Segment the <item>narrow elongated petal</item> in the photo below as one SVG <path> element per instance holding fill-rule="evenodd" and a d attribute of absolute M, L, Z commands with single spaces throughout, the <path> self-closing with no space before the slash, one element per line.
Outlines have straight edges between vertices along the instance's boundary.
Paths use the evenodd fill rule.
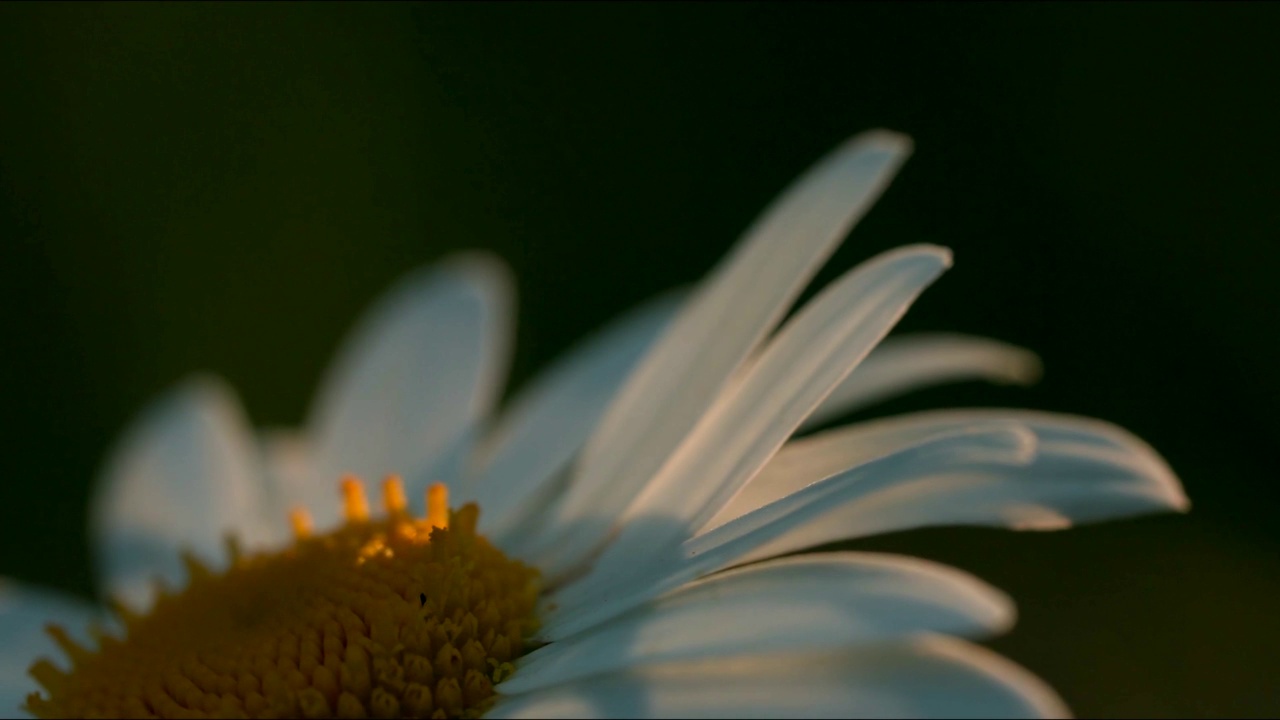
<path fill-rule="evenodd" d="M 62 668 L 66 665 L 63 654 L 44 630 L 46 624 L 58 624 L 80 643 L 87 643 L 85 629 L 99 617 L 93 606 L 70 596 L 29 586 L 6 578 L 0 578 L 0 717 L 17 717 L 28 693 L 38 690 L 37 684 L 26 671 L 36 659 L 46 658 Z"/>
<path fill-rule="evenodd" d="M 775 325 L 840 240 L 874 202 L 909 152 L 909 141 L 902 136 L 882 131 L 857 136 L 838 148 L 797 181 L 769 208 L 701 287 L 629 379 L 589 441 L 565 500 L 557 510 L 556 528 L 572 527 L 541 538 L 541 547 L 558 546 L 590 553 L 611 529 L 584 519 L 618 516 L 639 493 L 711 405 L 734 372 Z"/>
<path fill-rule="evenodd" d="M 927 718 L 1048 718 L 1069 716 L 1066 707 L 1051 689 L 1024 669 L 986 650 L 953 638 L 925 637 L 906 643 L 860 650 L 804 653 L 762 654 L 726 660 L 678 663 L 591 678 L 542 691 L 502 699 L 485 717 L 490 718 Z"/>
<path fill-rule="evenodd" d="M 545 484 L 565 469 L 580 450 L 629 373 L 669 322 L 685 297 L 683 293 L 668 293 L 649 301 L 581 344 L 518 394 L 489 437 L 475 475 L 459 497 L 470 495 L 485 510 L 480 519 L 487 536 L 500 542 L 506 531 L 519 522 Z"/>
<path fill-rule="evenodd" d="M 687 582 L 741 562 L 742 558 L 826 514 L 833 507 L 838 507 L 877 488 L 889 488 L 944 471 L 955 471 L 994 464 L 1017 464 L 1027 462 L 1034 456 L 1035 435 L 1022 426 L 1005 422 L 984 423 L 928 439 L 801 490 L 743 516 L 668 552 L 660 551 L 637 561 L 636 571 L 626 578 L 592 573 L 555 593 L 539 633 L 543 639 L 560 640 L 617 616 Z"/>
<path fill-rule="evenodd" d="M 779 450 L 758 473 L 705 524 L 702 531 L 719 526 L 746 513 L 782 498 L 807 486 L 853 468 L 898 449 L 908 447 L 939 431 L 938 424 L 925 414 L 889 419 L 879 419 L 838 428 L 790 441 Z M 945 428 L 953 428 L 956 424 L 947 422 Z"/>
<path fill-rule="evenodd" d="M 789 650 L 827 650 L 899 640 L 925 632 L 977 636 L 1003 631 L 1013 623 L 1013 606 L 1006 596 L 973 577 L 952 568 L 908 557 L 862 553 L 830 553 L 779 559 L 722 573 L 686 586 L 591 631 L 548 645 L 521 659 L 518 672 L 499 688 L 505 694 L 526 692 L 588 676 L 642 667 L 668 661 L 735 657 L 739 655 Z"/>
<path fill-rule="evenodd" d="M 126 433 L 109 460 L 89 514 L 100 581 L 107 590 L 140 607 L 150 603 L 152 578 L 160 576 L 176 585 L 186 577 L 177 550 L 187 548 L 214 566 L 223 562 L 224 535 L 234 531 L 241 541 L 251 546 L 274 539 L 279 522 L 271 523 L 264 516 L 264 475 L 253 441 L 233 393 L 213 377 L 190 380 L 148 408 Z"/>
<path fill-rule="evenodd" d="M 918 413 L 823 434 L 803 441 L 794 453 L 780 453 L 778 472 L 761 473 L 761 486 L 738 506 L 729 508 L 726 517 L 784 496 L 816 480 L 865 461 L 871 453 L 978 423 L 998 421 L 1019 422 L 1037 435 L 1036 458 L 1026 465 L 995 465 L 953 473 L 943 473 L 896 488 L 881 488 L 836 507 L 810 523 L 746 555 L 747 560 L 780 554 L 828 542 L 931 525 L 986 525 L 1025 530 L 1055 530 L 1081 523 L 1155 512 L 1184 511 L 1190 506 L 1179 482 L 1161 458 L 1145 443 L 1114 425 L 1091 419 L 1034 411 L 982 409 Z M 705 539 L 692 540 L 690 547 L 700 547 Z"/>
<path fill-rule="evenodd" d="M 654 549 L 683 542 L 767 462 L 812 410 L 897 322 L 921 291 L 950 264 L 950 253 L 934 246 L 909 246 L 886 253 L 859 266 L 832 284 L 784 326 L 734 388 L 719 399 L 678 452 L 621 519 L 626 525 L 597 561 L 593 573 L 615 572 L 620 578 L 635 572 L 635 557 L 652 556 Z"/>
<path fill-rule="evenodd" d="M 1067 416 L 1020 411 L 965 410 L 964 409 L 922 412 L 878 419 L 829 430 L 788 442 L 740 492 L 718 510 L 715 516 L 705 524 L 704 529 L 713 528 L 819 481 L 856 467 L 871 460 L 913 445 L 929 437 L 992 421 L 1004 421 L 1021 424 Z"/>
<path fill-rule="evenodd" d="M 1035 382 L 1041 374 L 1041 364 L 1036 355 L 1029 350 L 988 338 L 942 333 L 921 333 L 887 337 L 826 399 L 807 419 L 801 429 L 818 425 L 834 418 L 905 392 L 940 383 L 979 379 L 1001 384 L 1027 384 Z"/>
<path fill-rule="evenodd" d="M 342 347 L 319 390 L 308 424 L 315 455 L 314 478 L 299 501 L 310 507 L 319 525 L 327 526 L 339 517 L 335 483 L 346 472 L 372 479 L 391 473 L 403 474 L 415 499 L 428 481 L 453 479 L 429 476 L 457 460 L 458 447 L 497 400 L 508 363 L 512 318 L 511 282 L 504 266 L 487 256 L 467 254 L 411 275 L 394 287 L 359 322 Z"/>

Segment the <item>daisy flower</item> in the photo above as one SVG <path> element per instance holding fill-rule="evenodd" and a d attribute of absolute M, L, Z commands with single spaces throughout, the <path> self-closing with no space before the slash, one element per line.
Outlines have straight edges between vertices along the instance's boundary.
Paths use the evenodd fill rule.
<path fill-rule="evenodd" d="M 96 487 L 91 532 L 108 613 L 51 592 L 9 581 L 0 586 L 0 701 L 40 716 L 572 717 L 1056 716 L 1067 712 L 1055 694 L 1029 672 L 967 641 L 1007 630 L 1015 614 L 1007 596 L 963 572 L 909 557 L 857 552 L 793 553 L 824 543 L 928 525 L 977 525 L 1046 530 L 1088 521 L 1189 507 L 1177 479 L 1156 453 L 1129 433 L 1101 421 L 1041 412 L 984 409 L 921 412 L 817 432 L 813 426 L 898 392 L 953 379 L 1029 382 L 1039 370 L 1034 355 L 1001 342 L 956 335 L 886 336 L 916 297 L 952 263 L 947 249 L 917 244 L 886 252 L 849 271 L 791 314 L 791 305 L 833 249 L 876 199 L 911 150 L 906 137 L 880 130 L 847 140 L 789 187 L 704 281 L 690 292 L 661 295 L 577 347 L 494 415 L 510 350 L 512 292 L 503 266 L 484 256 L 461 256 L 404 279 L 360 321 L 325 376 L 303 429 L 253 434 L 229 388 L 209 377 L 189 380 L 143 414 L 118 445 Z M 381 508 L 371 512 L 361 478 L 381 481 Z"/>

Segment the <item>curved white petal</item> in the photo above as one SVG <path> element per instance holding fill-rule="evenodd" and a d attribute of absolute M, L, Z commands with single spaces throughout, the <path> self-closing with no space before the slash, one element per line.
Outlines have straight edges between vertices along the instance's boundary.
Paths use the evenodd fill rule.
<path fill-rule="evenodd" d="M 747 653 L 833 649 L 898 640 L 925 632 L 973 636 L 1002 632 L 1014 623 L 1013 604 L 1005 595 L 960 570 L 910 557 L 862 553 L 826 553 L 779 559 L 729 571 L 690 584 L 591 631 L 544 646 L 518 661 L 518 672 L 500 686 L 502 694 L 520 693 L 590 676 L 678 660 L 729 658 Z"/>
<path fill-rule="evenodd" d="M 835 428 L 788 442 L 740 492 L 718 510 L 715 516 L 705 524 L 704 530 L 717 527 L 732 519 L 786 496 L 811 484 L 856 467 L 871 460 L 913 445 L 929 437 L 983 423 L 1003 421 L 1025 425 L 1029 428 L 1057 428 L 1059 432 L 1074 425 L 1082 429 L 1075 438 L 1083 442 L 1090 439 L 1120 449 L 1132 446 L 1136 451 L 1145 445 L 1134 445 L 1132 436 L 1104 422 L 1058 414 L 1019 410 L 979 409 L 950 409 L 912 413 Z"/>
<path fill-rule="evenodd" d="M 645 557 L 636 557 L 635 571 L 627 577 L 591 574 L 553 593 L 539 633 L 543 639 L 559 640 L 599 624 L 694 579 L 741 562 L 743 557 L 807 525 L 827 512 L 877 488 L 892 487 L 942 471 L 1028 462 L 1034 453 L 1035 435 L 1014 423 L 996 422 L 977 425 L 928 439 L 801 490 L 672 549 L 656 548 Z"/>
<path fill-rule="evenodd" d="M 1029 350 L 988 338 L 946 333 L 919 333 L 888 337 L 846 378 L 806 420 L 801 429 L 808 428 L 898 394 L 926 386 L 956 381 L 981 379 L 1000 384 L 1031 384 L 1040 378 L 1042 368 L 1039 358 Z"/>
<path fill-rule="evenodd" d="M 1099 420 L 1032 411 L 982 409 L 937 411 L 909 415 L 825 434 L 799 442 L 806 443 L 787 461 L 793 473 L 761 473 L 762 486 L 753 499 L 763 503 L 842 470 L 834 466 L 844 460 L 846 469 L 865 460 L 874 442 L 885 448 L 984 422 L 1017 422 L 1029 428 L 1037 437 L 1035 459 L 1026 465 L 994 465 L 920 478 L 899 486 L 878 488 L 845 504 L 833 505 L 826 514 L 745 556 L 747 561 L 834 541 L 931 525 L 988 525 L 1023 530 L 1057 530 L 1081 523 L 1148 513 L 1188 510 L 1190 504 L 1175 475 L 1153 449 L 1123 429 Z M 745 503 L 729 512 L 747 512 L 753 505 Z M 803 468 L 806 453 L 813 464 Z M 704 540 L 695 539 L 689 546 L 698 547 Z M 764 485 L 773 478 L 774 488 Z"/>
<path fill-rule="evenodd" d="M 679 663 L 586 679 L 541 691 L 501 699 L 485 718 L 966 718 L 1048 718 L 1069 716 L 1067 708 L 1052 690 L 1028 671 L 988 650 L 951 638 L 936 636 L 881 647 L 848 651 L 772 654 Z"/>
<path fill-rule="evenodd" d="M 583 445 L 628 374 L 672 318 L 685 294 L 672 292 L 651 299 L 579 345 L 518 393 L 486 441 L 477 470 L 463 492 L 480 503 L 482 530 L 497 542 L 519 520 L 547 481 L 565 469 Z"/>
<path fill-rule="evenodd" d="M 512 284 L 505 266 L 487 255 L 462 255 L 411 274 L 392 288 L 361 318 L 342 346 L 319 389 L 307 426 L 315 453 L 313 478 L 298 501 L 308 506 L 318 524 L 325 526 L 337 520 L 340 503 L 335 489 L 341 475 L 352 472 L 370 481 L 395 472 L 404 476 L 412 499 L 432 480 L 455 480 L 440 476 L 464 451 L 459 449 L 497 400 L 508 364 L 512 326 Z"/>
<path fill-rule="evenodd" d="M 622 576 L 635 572 L 636 558 L 651 555 L 654 549 L 683 542 L 763 466 L 821 400 L 882 339 L 920 293 L 950 264 L 950 252 L 928 245 L 903 247 L 880 255 L 842 276 L 790 319 L 733 387 L 721 396 L 662 471 L 618 521 L 623 528 L 596 562 L 592 573 L 614 572 Z M 565 567 L 538 563 L 553 576 Z"/>
<path fill-rule="evenodd" d="M 186 582 L 178 551 L 186 547 L 214 566 L 224 561 L 224 538 L 233 531 L 245 545 L 255 546 L 275 538 L 279 521 L 273 524 L 264 517 L 264 479 L 254 442 L 232 390 L 214 378 L 200 377 L 185 382 L 147 408 L 129 428 L 110 457 L 90 509 L 90 531 L 95 550 L 99 580 L 108 591 L 139 607 L 150 605 L 153 578 L 162 577 L 176 585 Z"/>
<path fill-rule="evenodd" d="M 908 447 L 939 431 L 938 423 L 929 412 L 888 419 L 878 419 L 826 431 L 790 441 L 779 450 L 759 472 L 704 525 L 703 532 L 784 497 L 807 486 L 899 449 Z M 945 422 L 945 428 L 955 428 L 955 423 Z"/>
<path fill-rule="evenodd" d="M 542 539 L 542 547 L 560 546 L 590 552 L 610 530 L 579 519 L 594 517 L 613 517 L 622 512 L 663 464 L 711 404 L 737 368 L 775 325 L 844 235 L 878 197 L 911 149 L 907 138 L 883 130 L 856 136 L 828 155 L 794 183 L 747 232 L 727 258 L 711 274 L 625 384 L 584 449 L 579 467 L 553 525 L 558 531 Z"/>
<path fill-rule="evenodd" d="M 95 607 L 68 595 L 33 587 L 5 578 L 0 578 L 0 717 L 16 717 L 28 694 L 40 688 L 26 671 L 36 659 L 46 658 L 64 669 L 67 665 L 64 655 L 44 629 L 47 624 L 60 625 L 73 639 L 88 646 L 87 630 L 91 622 L 100 619 Z"/>

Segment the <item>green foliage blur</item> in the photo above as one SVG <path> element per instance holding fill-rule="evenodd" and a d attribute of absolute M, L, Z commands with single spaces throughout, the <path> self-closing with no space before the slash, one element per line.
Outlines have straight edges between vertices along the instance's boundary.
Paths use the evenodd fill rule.
<path fill-rule="evenodd" d="M 1280 86 L 1280 7 L 1273 5 L 799 5 L 0 4 L 0 231 L 6 476 L 0 484 L 0 573 L 90 597 L 94 590 L 84 523 L 89 486 L 115 436 L 145 402 L 193 370 L 215 371 L 236 386 L 258 425 L 297 424 L 326 361 L 355 315 L 399 274 L 461 248 L 488 248 L 514 266 L 521 292 L 514 388 L 573 341 L 647 295 L 700 277 L 784 183 L 848 134 L 884 125 L 915 136 L 917 155 L 821 276 L 824 281 L 877 251 L 908 241 L 953 247 L 957 264 L 905 318 L 902 328 L 975 332 L 1027 345 L 1043 355 L 1047 377 L 1032 390 L 968 385 L 928 390 L 875 409 L 880 414 L 951 405 L 1027 406 L 1104 417 L 1133 430 L 1166 455 L 1196 505 L 1188 517 L 1157 517 L 1044 535 L 943 528 L 858 542 L 855 547 L 913 553 L 961 566 L 1011 593 L 1022 611 L 1018 628 L 992 645 L 1043 676 L 1084 716 L 1273 716 L 1280 711 L 1275 437 L 1280 436 L 1277 336 L 1280 182 L 1276 88 Z"/>

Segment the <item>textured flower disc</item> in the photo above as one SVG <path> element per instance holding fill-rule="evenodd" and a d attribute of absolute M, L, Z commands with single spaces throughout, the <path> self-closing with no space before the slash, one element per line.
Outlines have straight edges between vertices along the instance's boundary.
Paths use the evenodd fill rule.
<path fill-rule="evenodd" d="M 362 485 L 350 478 L 343 482 L 346 522 L 332 533 L 312 535 L 306 514 L 294 513 L 295 542 L 279 552 L 244 555 L 229 541 L 230 568 L 216 574 L 190 556 L 185 557 L 191 582 L 180 593 L 161 592 L 151 612 L 140 616 L 118 607 L 126 632 L 122 639 L 97 630 L 98 650 L 80 648 L 56 625 L 48 629 L 72 660 L 71 670 L 64 673 L 47 660 L 36 661 L 30 671 L 48 693 L 28 696 L 27 709 L 39 717 L 474 717 L 485 711 L 494 696 L 493 685 L 512 671 L 510 660 L 522 653 L 524 639 L 536 626 L 535 609 L 539 588 L 538 571 L 508 558 L 474 531 L 479 509 L 471 504 L 449 514 L 444 485 L 429 490 L 427 519 L 409 517 L 400 480 L 390 477 L 383 486 L 387 517 L 371 521 Z"/>

